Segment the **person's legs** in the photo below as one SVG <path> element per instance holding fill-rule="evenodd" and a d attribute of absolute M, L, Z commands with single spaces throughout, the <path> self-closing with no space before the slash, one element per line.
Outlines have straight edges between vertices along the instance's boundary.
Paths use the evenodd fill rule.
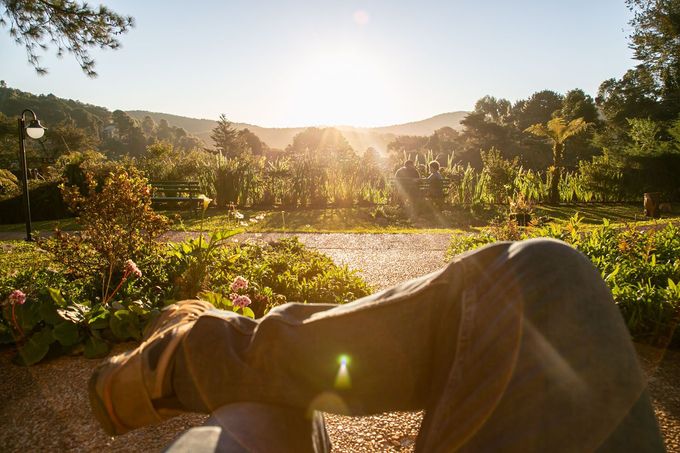
<path fill-rule="evenodd" d="M 629 335 L 608 290 L 594 266 L 580 253 L 558 241 L 536 240 L 511 244 L 502 242 L 459 257 L 444 270 L 359 301 L 337 308 L 311 305 L 286 305 L 257 322 L 211 312 L 203 316 L 181 344 L 174 384 L 183 405 L 206 412 L 231 401 L 250 400 L 358 415 L 394 410 L 426 409 L 426 417 L 417 446 L 421 451 L 540 450 L 563 451 L 604 449 L 657 450 L 663 447 Z M 346 356 L 348 385 L 338 387 L 339 357 Z"/>
<path fill-rule="evenodd" d="M 555 241 L 537 240 L 514 244 L 500 243 L 458 257 L 445 269 L 344 306 L 286 304 L 258 321 L 219 311 L 205 312 L 183 335 L 174 353 L 171 383 L 174 401 L 155 401 L 153 405 L 178 405 L 188 410 L 209 412 L 234 402 L 247 401 L 287 406 L 305 411 L 320 410 L 358 415 L 394 410 L 427 409 L 417 446 L 420 451 L 483 450 L 586 450 L 619 445 L 631 449 L 633 436 L 642 436 L 649 450 L 659 447 L 660 438 L 648 400 L 641 397 L 644 385 L 627 331 L 604 283 L 588 260 L 570 247 Z M 621 430 L 622 424 L 636 429 Z"/>
<path fill-rule="evenodd" d="M 594 266 L 582 254 L 560 242 L 548 240 L 533 240 L 490 247 L 464 258 L 465 288 L 462 294 L 462 318 L 456 355 L 445 386 L 437 396 L 438 400 L 428 408 L 417 444 L 419 451 L 635 451 L 664 451 L 663 444 L 629 334 L 608 289 Z"/>
<path fill-rule="evenodd" d="M 259 403 L 235 403 L 224 406 L 213 413 L 203 426 L 190 429 L 184 433 L 164 451 L 167 453 L 266 453 L 274 451 L 278 453 L 325 453 L 332 450 L 325 427 L 322 414 L 317 412 L 310 418 L 304 412 L 298 409 Z"/>

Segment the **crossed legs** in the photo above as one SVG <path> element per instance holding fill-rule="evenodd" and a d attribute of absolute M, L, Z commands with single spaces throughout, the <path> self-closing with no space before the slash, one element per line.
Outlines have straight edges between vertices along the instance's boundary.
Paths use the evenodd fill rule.
<path fill-rule="evenodd" d="M 416 446 L 417 451 L 663 451 L 663 446 L 628 333 L 608 290 L 597 271 L 585 257 L 567 245 L 553 240 L 533 240 L 515 243 L 499 243 L 459 256 L 441 270 L 345 305 L 289 304 L 278 307 L 258 322 L 216 309 L 204 312 L 183 335 L 172 355 L 172 365 L 169 369 L 173 405 L 185 410 L 228 414 L 245 403 L 260 407 L 282 408 L 281 421 L 320 411 L 362 416 L 387 411 L 424 409 L 426 414 Z M 265 434 L 265 442 L 276 443 L 283 438 Z M 263 417 L 255 412 L 249 416 L 255 424 Z M 302 438 L 309 435 L 311 427 L 297 431 Z M 310 448 L 321 448 L 309 439 Z M 261 451 L 255 444 L 248 451 Z"/>

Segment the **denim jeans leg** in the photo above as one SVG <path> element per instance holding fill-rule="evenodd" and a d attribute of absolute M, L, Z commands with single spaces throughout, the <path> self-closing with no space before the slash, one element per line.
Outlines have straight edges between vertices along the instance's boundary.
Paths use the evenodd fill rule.
<path fill-rule="evenodd" d="M 303 410 L 267 404 L 255 403 L 236 403 L 226 405 L 215 411 L 203 426 L 190 429 L 184 433 L 166 449 L 164 453 L 268 453 L 274 451 L 280 453 L 325 453 L 331 451 L 331 446 L 325 427 L 323 415 L 316 412 L 309 418 Z"/>
<path fill-rule="evenodd" d="M 583 451 L 618 447 L 639 451 L 657 451 L 661 441 L 632 345 L 622 320 L 603 281 L 591 263 L 577 251 L 558 241 L 535 240 L 518 243 L 499 243 L 460 256 L 442 270 L 342 306 L 310 304 L 285 304 L 258 321 L 215 310 L 202 315 L 182 342 L 176 361 L 173 382 L 179 401 L 188 409 L 210 413 L 229 403 L 244 401 L 292 407 L 310 414 L 316 410 L 353 415 L 367 415 L 386 411 L 426 409 L 426 415 L 416 447 L 419 451 Z"/>
<path fill-rule="evenodd" d="M 553 452 L 594 451 L 631 452 L 664 451 L 663 443 L 646 390 L 646 386 L 627 330 L 608 289 L 596 269 L 585 256 L 569 246 L 554 240 L 539 239 L 521 242 L 496 244 L 464 257 L 465 288 L 461 297 L 462 318 L 455 358 L 446 386 L 440 393 L 438 402 L 428 409 L 416 450 L 431 452 L 448 451 L 548 451 Z"/>

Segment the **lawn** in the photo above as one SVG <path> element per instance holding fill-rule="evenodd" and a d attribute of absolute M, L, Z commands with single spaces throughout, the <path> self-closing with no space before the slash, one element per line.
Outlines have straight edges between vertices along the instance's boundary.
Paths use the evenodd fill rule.
<path fill-rule="evenodd" d="M 233 211 L 217 208 L 210 208 L 203 218 L 194 211 L 162 211 L 174 220 L 173 230 L 188 231 L 211 230 L 240 227 L 242 222 L 246 222 L 248 231 L 257 232 L 340 232 L 363 233 L 414 233 L 471 231 L 487 224 L 496 217 L 505 214 L 507 207 L 498 206 L 454 206 L 437 209 L 421 208 L 421 212 L 415 213 L 389 206 L 350 208 L 275 210 L 262 211 L 246 209 L 237 212 L 244 215 L 243 219 L 236 218 Z M 538 205 L 534 212 L 534 217 L 546 217 L 558 221 L 566 221 L 577 213 L 581 216 L 583 224 L 598 225 L 605 217 L 613 223 L 655 222 L 644 217 L 641 204 L 612 204 L 591 203 L 587 204 L 552 205 Z M 51 231 L 56 228 L 75 231 L 79 227 L 75 218 L 52 221 L 33 222 L 33 229 L 42 232 Z M 0 232 L 24 232 L 24 224 L 0 225 Z M 680 218 L 680 210 L 676 206 L 673 212 L 664 214 L 661 219 Z M 265 218 L 259 220 L 254 218 L 263 213 Z"/>

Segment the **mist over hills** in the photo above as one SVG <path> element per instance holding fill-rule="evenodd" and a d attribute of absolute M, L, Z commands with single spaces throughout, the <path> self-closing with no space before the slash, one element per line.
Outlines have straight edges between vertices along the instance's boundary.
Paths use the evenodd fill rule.
<path fill-rule="evenodd" d="M 470 112 L 456 111 L 437 115 L 420 121 L 388 126 L 368 128 L 363 128 L 348 126 L 332 126 L 341 131 L 354 150 L 361 152 L 370 146 L 378 149 L 385 149 L 388 143 L 399 135 L 418 135 L 425 136 L 430 135 L 437 129 L 447 126 L 459 130 L 463 129 L 460 122 Z M 202 139 L 207 146 L 212 146 L 212 141 L 210 137 L 211 130 L 216 126 L 217 122 L 213 120 L 193 118 L 163 113 L 138 110 L 125 112 L 132 117 L 141 121 L 147 114 L 157 123 L 164 118 L 171 126 L 182 127 L 189 133 Z M 247 128 L 254 133 L 270 147 L 282 149 L 291 143 L 295 135 L 306 129 L 305 127 L 271 128 L 244 123 L 233 123 L 238 130 Z"/>

